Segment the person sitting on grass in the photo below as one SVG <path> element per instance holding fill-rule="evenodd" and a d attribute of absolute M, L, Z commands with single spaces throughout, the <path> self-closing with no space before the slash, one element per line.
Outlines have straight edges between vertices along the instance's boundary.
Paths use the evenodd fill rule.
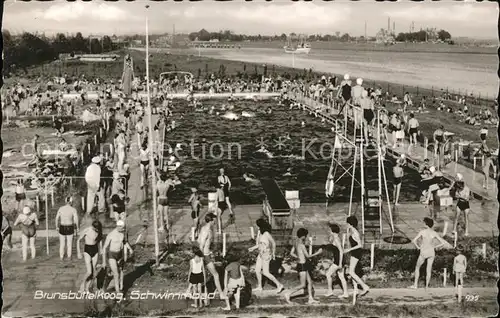
<path fill-rule="evenodd" d="M 453 272 L 455 276 L 455 282 L 456 294 L 458 297 L 458 290 L 459 286 L 463 288 L 463 281 L 464 275 L 466 271 L 467 265 L 467 259 L 463 254 L 463 248 L 462 246 L 458 246 L 456 250 L 457 254 L 454 259 L 453 264 Z"/>
<path fill-rule="evenodd" d="M 299 273 L 300 281 L 300 285 L 294 288 L 288 293 L 285 295 L 285 299 L 289 304 L 293 304 L 290 299 L 295 293 L 303 292 L 307 285 L 309 299 L 308 304 L 316 304 L 319 302 L 313 298 L 313 288 L 312 281 L 310 273 L 313 269 L 309 259 L 318 255 L 322 253 L 322 249 L 319 249 L 316 253 L 309 255 L 305 243 L 308 236 L 308 230 L 304 228 L 300 228 L 297 232 L 297 236 L 298 238 L 295 245 L 292 248 L 290 255 L 298 259 L 297 268 L 297 272 Z"/>
<path fill-rule="evenodd" d="M 242 268 L 238 260 L 238 256 L 230 254 L 225 257 L 229 262 L 225 269 L 224 283 L 226 296 L 228 297 L 224 300 L 226 301 L 226 306 L 223 310 L 231 310 L 231 305 L 230 300 L 233 295 L 234 297 L 236 310 L 240 308 L 240 301 L 241 291 L 245 286 L 245 279 Z"/>
<path fill-rule="evenodd" d="M 206 284 L 206 274 L 203 259 L 204 256 L 202 251 L 196 245 L 193 249 L 194 257 L 190 260 L 189 279 L 189 284 L 187 292 L 188 295 L 193 296 L 194 302 L 193 307 L 197 308 L 203 306 L 201 297 L 203 290 L 203 288 Z"/>

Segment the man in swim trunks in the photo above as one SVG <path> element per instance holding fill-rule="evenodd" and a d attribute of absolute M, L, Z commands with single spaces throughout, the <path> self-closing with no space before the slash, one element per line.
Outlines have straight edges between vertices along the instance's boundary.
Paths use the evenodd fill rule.
<path fill-rule="evenodd" d="M 414 285 L 409 287 L 413 289 L 418 289 L 418 282 L 420 274 L 420 268 L 427 259 L 426 284 L 426 288 L 428 288 L 431 277 L 432 269 L 433 262 L 435 257 L 435 249 L 443 246 L 448 243 L 439 236 L 432 228 L 434 224 L 433 220 L 427 217 L 423 219 L 425 224 L 426 224 L 427 228 L 419 232 L 413 241 L 416 247 L 420 250 L 420 254 L 417 260 L 414 277 L 415 275 Z M 438 245 L 433 245 L 436 239 L 439 243 Z M 420 244 L 417 242 L 421 240 Z"/>
<path fill-rule="evenodd" d="M 307 284 L 309 300 L 307 304 L 315 304 L 320 303 L 313 298 L 313 293 L 312 291 L 313 287 L 311 278 L 310 273 L 313 269 L 312 265 L 309 259 L 318 255 L 322 253 L 322 249 L 320 249 L 315 253 L 310 256 L 305 245 L 305 242 L 308 235 L 308 230 L 304 228 L 300 228 L 297 232 L 297 236 L 298 238 L 295 245 L 292 249 L 290 255 L 298 259 L 297 267 L 297 271 L 300 277 L 300 285 L 294 288 L 288 293 L 285 295 L 285 299 L 288 303 L 293 304 L 290 299 L 294 293 L 303 292 Z"/>
<path fill-rule="evenodd" d="M 78 232 L 79 225 L 78 214 L 76 209 L 72 205 L 73 202 L 72 197 L 67 197 L 65 205 L 59 208 L 55 218 L 55 222 L 56 228 L 59 232 L 60 244 L 59 255 L 60 253 L 60 259 L 63 260 L 65 252 L 65 246 L 67 249 L 67 255 L 68 259 L 71 259 L 72 251 L 73 235 Z"/>
<path fill-rule="evenodd" d="M 107 235 L 103 248 L 103 265 L 106 266 L 107 257 L 109 254 L 109 265 L 114 277 L 115 292 L 121 292 L 123 289 L 123 267 L 129 256 L 132 255 L 133 251 L 126 238 L 125 227 L 125 222 L 122 220 L 118 220 L 116 224 L 116 228 Z M 109 246 L 109 253 L 106 252 Z M 105 289 L 107 286 L 104 286 Z"/>
<path fill-rule="evenodd" d="M 333 248 L 333 258 L 332 263 L 329 269 L 327 270 L 326 275 L 328 287 L 328 293 L 324 296 L 328 297 L 333 295 L 332 283 L 334 274 L 338 276 L 342 286 L 343 294 L 338 296 L 340 298 L 348 298 L 347 287 L 347 283 L 344 275 L 343 256 L 343 249 L 341 241 L 339 237 L 340 227 L 334 223 L 329 223 L 330 233 L 329 242 Z"/>
<path fill-rule="evenodd" d="M 164 229 L 164 222 L 165 214 L 168 218 L 168 191 L 170 187 L 168 182 L 168 178 L 166 173 L 161 173 L 160 178 L 157 183 L 156 190 L 157 190 L 158 208 L 158 213 L 160 221 L 159 231 L 162 232 Z"/>
<path fill-rule="evenodd" d="M 461 212 L 465 212 L 465 236 L 468 236 L 469 221 L 470 203 L 469 204 L 470 196 L 470 190 L 465 184 L 463 180 L 459 181 L 456 181 L 454 185 L 455 185 L 456 191 L 455 195 L 457 199 L 456 215 L 455 217 L 453 233 L 457 232 L 458 223 Z"/>
<path fill-rule="evenodd" d="M 225 295 L 221 287 L 219 275 L 215 267 L 214 262 L 212 251 L 210 250 L 210 246 L 212 242 L 213 228 L 215 222 L 213 221 L 216 219 L 216 215 L 212 213 L 208 213 L 205 217 L 206 224 L 201 228 L 198 238 L 198 243 L 201 251 L 203 252 L 205 265 L 213 277 L 215 285 L 220 295 L 221 299 L 225 299 Z"/>
<path fill-rule="evenodd" d="M 96 272 L 98 257 L 99 248 L 100 246 L 102 251 L 102 224 L 98 220 L 94 220 L 91 226 L 85 229 L 81 232 L 77 241 L 77 250 L 78 258 L 81 259 L 82 255 L 80 247 L 80 242 L 83 238 L 85 243 L 84 249 L 84 253 L 85 263 L 87 271 L 86 276 L 82 283 L 80 290 L 84 291 L 88 291 L 90 286 L 94 280 L 97 270 Z"/>

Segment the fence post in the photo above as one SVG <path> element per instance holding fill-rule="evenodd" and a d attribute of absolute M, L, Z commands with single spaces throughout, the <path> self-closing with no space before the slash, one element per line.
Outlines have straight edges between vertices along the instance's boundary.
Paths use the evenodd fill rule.
<path fill-rule="evenodd" d="M 431 87 L 431 94 L 433 98 L 434 96 L 434 90 L 432 85 Z"/>

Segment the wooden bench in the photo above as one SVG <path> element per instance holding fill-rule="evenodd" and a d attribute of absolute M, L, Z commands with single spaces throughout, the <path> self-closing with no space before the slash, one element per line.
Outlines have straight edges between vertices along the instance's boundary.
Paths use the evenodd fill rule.
<path fill-rule="evenodd" d="M 262 179 L 261 182 L 266 197 L 263 203 L 263 211 L 269 222 L 274 230 L 280 230 L 285 231 L 282 235 L 291 235 L 291 231 L 293 230 L 293 216 L 291 212 L 291 209 L 287 201 L 285 196 L 274 179 Z"/>

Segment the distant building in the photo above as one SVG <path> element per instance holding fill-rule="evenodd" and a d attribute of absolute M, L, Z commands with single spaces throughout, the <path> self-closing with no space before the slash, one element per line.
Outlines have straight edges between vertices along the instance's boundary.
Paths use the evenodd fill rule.
<path fill-rule="evenodd" d="M 229 49 L 230 48 L 236 48 L 236 44 L 226 44 L 220 43 L 218 39 L 213 39 L 209 41 L 198 41 L 198 39 L 196 39 L 196 40 L 189 43 L 188 46 L 196 48 L 225 48 Z"/>
<path fill-rule="evenodd" d="M 376 35 L 376 43 L 381 44 L 394 44 L 395 42 L 395 38 L 394 34 L 389 31 L 384 29 L 380 29 L 380 30 Z"/>

